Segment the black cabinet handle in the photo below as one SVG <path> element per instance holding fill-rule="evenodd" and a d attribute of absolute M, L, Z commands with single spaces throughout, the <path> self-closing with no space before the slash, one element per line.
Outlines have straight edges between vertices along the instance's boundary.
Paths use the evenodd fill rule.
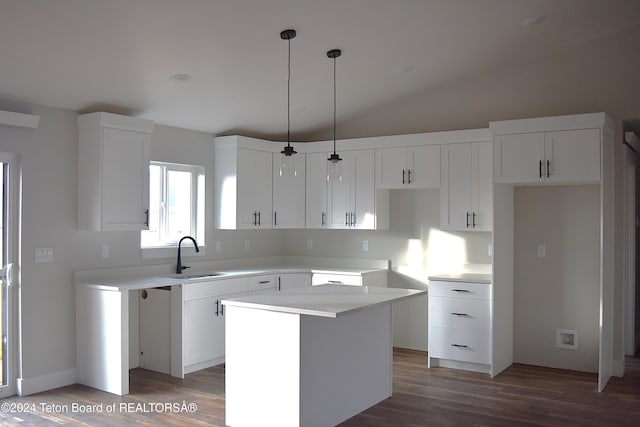
<path fill-rule="evenodd" d="M 468 317 L 469 315 L 465 313 L 452 312 L 451 314 L 455 316 L 457 316 Z"/>
<path fill-rule="evenodd" d="M 405 169 L 403 169 L 402 172 L 402 183 L 404 186 L 405 182 Z"/>
<path fill-rule="evenodd" d="M 146 209 L 145 212 L 146 219 L 145 224 L 148 228 L 149 226 L 149 209 Z"/>
<path fill-rule="evenodd" d="M 220 307 L 219 300 L 215 300 L 217 301 L 215 302 L 216 308 L 215 315 L 217 316 L 221 315 L 219 314 L 220 312 Z"/>
<path fill-rule="evenodd" d="M 279 275 L 278 280 L 278 291 L 281 291 L 281 278 Z"/>
<path fill-rule="evenodd" d="M 221 304 L 220 305 L 221 316 L 224 316 L 224 306 L 225 305 Z"/>
<path fill-rule="evenodd" d="M 328 283 L 335 284 L 343 284 L 343 282 L 338 280 L 328 280 Z"/>
<path fill-rule="evenodd" d="M 254 220 L 253 222 L 254 226 L 257 226 L 257 212 L 254 211 L 253 214 Z"/>
<path fill-rule="evenodd" d="M 259 211 L 257 212 L 258 216 L 258 226 L 261 226 L 261 212 Z"/>
<path fill-rule="evenodd" d="M 470 224 L 469 222 L 469 218 L 470 216 L 469 212 L 466 212 L 466 227 L 468 228 Z"/>
<path fill-rule="evenodd" d="M 409 168 L 408 173 L 408 184 L 411 184 L 411 171 Z"/>
<path fill-rule="evenodd" d="M 274 211 L 274 226 L 277 226 L 277 212 Z"/>
<path fill-rule="evenodd" d="M 457 348 L 469 348 L 468 345 L 452 344 L 450 345 Z"/>
<path fill-rule="evenodd" d="M 323 228 L 326 224 L 326 216 L 325 212 L 322 212 L 321 215 L 321 226 L 323 226 Z"/>
<path fill-rule="evenodd" d="M 259 284 L 267 284 L 271 282 L 270 280 L 266 280 L 262 281 L 259 281 Z"/>
<path fill-rule="evenodd" d="M 451 291 L 456 292 L 467 293 L 469 293 L 472 292 L 466 289 L 451 289 Z"/>
<path fill-rule="evenodd" d="M 476 218 L 476 214 L 474 211 L 472 214 L 472 228 L 475 228 L 476 227 L 476 223 L 475 218 Z"/>
<path fill-rule="evenodd" d="M 345 226 L 349 226 L 349 213 L 347 212 L 345 212 Z"/>
<path fill-rule="evenodd" d="M 351 225 L 354 226 L 356 225 L 355 214 L 355 212 L 354 212 L 352 213 L 351 214 Z"/>
<path fill-rule="evenodd" d="M 539 178 L 542 178 L 542 160 L 539 160 Z"/>
<path fill-rule="evenodd" d="M 546 162 L 546 175 L 548 179 L 550 176 L 550 162 L 548 159 Z"/>

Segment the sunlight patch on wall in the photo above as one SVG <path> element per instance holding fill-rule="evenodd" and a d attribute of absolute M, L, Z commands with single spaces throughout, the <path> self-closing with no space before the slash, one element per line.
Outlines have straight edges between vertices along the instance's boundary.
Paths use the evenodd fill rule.
<path fill-rule="evenodd" d="M 429 232 L 427 243 L 427 256 L 428 262 L 427 269 L 427 275 L 444 274 L 458 274 L 463 273 L 467 257 L 465 241 L 462 237 L 458 236 L 432 228 Z"/>
<path fill-rule="evenodd" d="M 421 239 L 409 239 L 408 242 L 406 254 L 406 264 L 398 266 L 397 273 L 422 281 L 427 281 L 425 266 L 426 262 L 423 245 Z"/>

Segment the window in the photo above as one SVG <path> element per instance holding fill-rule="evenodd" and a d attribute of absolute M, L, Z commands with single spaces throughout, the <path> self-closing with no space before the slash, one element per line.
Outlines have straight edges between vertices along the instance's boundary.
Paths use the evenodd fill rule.
<path fill-rule="evenodd" d="M 175 247 L 182 236 L 191 235 L 198 241 L 199 246 L 204 246 L 204 167 L 160 162 L 150 162 L 149 195 L 149 229 L 141 232 L 141 248 Z"/>

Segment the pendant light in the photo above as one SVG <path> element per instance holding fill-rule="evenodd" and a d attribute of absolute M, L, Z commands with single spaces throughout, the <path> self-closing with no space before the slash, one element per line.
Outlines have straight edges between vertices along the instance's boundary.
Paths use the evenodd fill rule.
<path fill-rule="evenodd" d="M 291 40 L 296 37 L 296 31 L 292 29 L 281 31 L 280 35 L 281 39 L 288 41 L 288 67 L 287 90 L 287 144 L 281 152 L 281 159 L 280 176 L 296 176 L 295 163 L 293 155 L 297 153 L 290 144 L 290 92 L 291 70 L 291 48 L 290 44 Z"/>
<path fill-rule="evenodd" d="M 341 163 L 342 159 L 336 152 L 336 58 L 341 57 L 341 50 L 337 49 L 334 49 L 327 52 L 327 57 L 333 60 L 333 152 L 327 160 L 329 161 L 329 165 L 327 179 L 330 181 L 342 181 L 342 172 Z"/>

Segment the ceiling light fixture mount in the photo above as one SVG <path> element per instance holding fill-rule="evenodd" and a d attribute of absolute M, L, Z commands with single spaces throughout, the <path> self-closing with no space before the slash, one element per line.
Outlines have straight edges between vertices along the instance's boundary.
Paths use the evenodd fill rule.
<path fill-rule="evenodd" d="M 333 152 L 327 160 L 329 161 L 329 172 L 327 176 L 328 180 L 341 180 L 342 177 L 339 168 L 339 162 L 343 160 L 336 152 L 336 76 L 336 59 L 341 56 L 342 53 L 340 49 L 332 49 L 327 52 L 327 57 L 333 60 Z"/>
<path fill-rule="evenodd" d="M 287 89 L 287 144 L 281 152 L 282 156 L 282 162 L 280 170 L 280 175 L 295 175 L 294 164 L 292 156 L 297 153 L 291 145 L 290 118 L 290 105 L 291 59 L 291 39 L 296 38 L 296 31 L 292 29 L 288 29 L 280 32 L 280 37 L 288 42 L 288 66 Z"/>

